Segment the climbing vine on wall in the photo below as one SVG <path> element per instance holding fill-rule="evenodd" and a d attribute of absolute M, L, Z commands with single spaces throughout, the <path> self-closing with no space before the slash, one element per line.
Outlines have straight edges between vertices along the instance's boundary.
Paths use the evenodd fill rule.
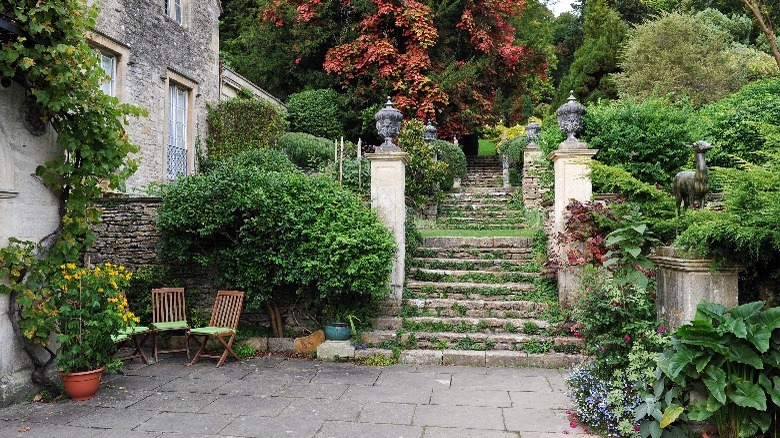
<path fill-rule="evenodd" d="M 59 199 L 60 221 L 56 230 L 38 243 L 14 241 L 0 251 L 0 293 L 11 294 L 11 317 L 16 332 L 23 340 L 23 347 L 35 366 L 33 381 L 58 392 L 45 375 L 45 369 L 55 354 L 47 347 L 48 335 L 54 328 L 58 294 L 49 288 L 47 280 L 56 275 L 61 264 L 78 261 L 81 251 L 95 239 L 88 226 L 99 219 L 99 212 L 92 201 L 101 195 L 101 183 L 113 189 L 119 188 L 137 166 L 128 156 L 139 149 L 129 141 L 124 129 L 128 117 L 141 115 L 143 111 L 102 93 L 99 88 L 106 77 L 86 36 L 95 23 L 97 9 L 86 5 L 85 0 L 65 0 L 51 1 L 5 0 L 0 7 L 0 17 L 13 30 L 0 33 L 0 76 L 11 79 L 24 88 L 41 108 L 41 123 L 48 123 L 57 133 L 57 146 L 60 152 L 55 159 L 39 165 L 35 173 Z M 37 355 L 36 346 L 44 347 L 51 357 L 43 362 Z"/>

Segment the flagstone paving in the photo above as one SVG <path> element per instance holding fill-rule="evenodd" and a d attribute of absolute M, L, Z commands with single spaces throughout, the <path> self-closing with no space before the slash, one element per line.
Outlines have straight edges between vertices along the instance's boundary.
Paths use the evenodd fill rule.
<path fill-rule="evenodd" d="M 73 438 L 275 437 L 308 438 L 348 437 L 385 438 L 542 438 L 564 436 L 589 436 L 581 426 L 572 429 L 566 410 L 571 404 L 564 393 L 565 370 L 414 365 L 374 367 L 271 356 L 229 363 L 218 369 L 209 360 L 189 367 L 184 357 L 166 355 L 157 363 L 146 366 L 134 363 L 125 364 L 125 375 L 107 376 L 97 396 L 90 401 L 22 404 L 0 409 L 0 437 L 47 438 Z"/>

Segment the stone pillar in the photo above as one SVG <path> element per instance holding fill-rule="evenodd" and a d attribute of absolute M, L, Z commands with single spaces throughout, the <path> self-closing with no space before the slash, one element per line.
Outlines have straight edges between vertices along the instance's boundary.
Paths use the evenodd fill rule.
<path fill-rule="evenodd" d="M 673 331 L 694 318 L 698 304 L 703 300 L 721 304 L 727 307 L 733 307 L 738 305 L 738 277 L 741 267 L 732 265 L 713 270 L 712 260 L 700 258 L 683 257 L 674 247 L 664 247 L 657 250 L 650 258 L 656 264 L 657 298 L 657 312 L 659 319 L 664 319 L 664 327 L 669 331 Z"/>
<path fill-rule="evenodd" d="M 565 219 L 564 215 L 566 206 L 573 200 L 584 202 L 592 200 L 592 185 L 589 176 L 589 163 L 598 150 L 585 148 L 585 143 L 577 142 L 579 146 L 575 148 L 565 142 L 561 143 L 560 148 L 549 155 L 554 164 L 555 184 L 555 197 L 553 213 L 553 235 L 557 235 L 564 230 Z M 558 276 L 558 287 L 559 303 L 564 304 L 569 304 L 578 292 L 580 281 L 580 270 L 575 267 L 568 267 L 559 269 Z M 558 244 L 556 253 L 561 260 L 565 260 L 568 247 Z"/>
<path fill-rule="evenodd" d="M 405 270 L 405 225 L 406 217 L 405 194 L 405 165 L 407 161 L 407 154 L 403 152 L 380 152 L 365 155 L 371 161 L 371 194 L 372 204 L 385 225 L 393 232 L 398 250 L 396 259 L 393 264 L 390 284 L 392 292 L 391 298 L 395 301 L 400 302 L 402 298 Z"/>
<path fill-rule="evenodd" d="M 526 207 L 541 207 L 542 195 L 540 184 L 540 177 L 541 167 L 537 162 L 542 158 L 543 154 L 540 148 L 534 143 L 530 143 L 523 151 L 523 167 L 521 185 L 522 183 L 523 202 Z"/>

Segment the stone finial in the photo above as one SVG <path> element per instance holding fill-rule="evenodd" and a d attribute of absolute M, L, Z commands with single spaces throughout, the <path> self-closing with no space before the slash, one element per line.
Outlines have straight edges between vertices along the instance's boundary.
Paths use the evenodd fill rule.
<path fill-rule="evenodd" d="M 529 141 L 529 146 L 536 145 L 536 141 L 535 141 L 538 136 L 542 126 L 538 124 L 534 118 L 531 118 L 529 122 L 525 127 L 526 136 Z"/>
<path fill-rule="evenodd" d="M 437 136 L 437 128 L 432 124 L 430 119 L 425 127 L 425 130 L 423 135 L 424 141 L 428 142 L 426 143 L 431 143 L 436 140 Z"/>
<path fill-rule="evenodd" d="M 379 134 L 385 141 L 378 149 L 384 152 L 401 152 L 401 149 L 393 143 L 392 139 L 400 134 L 400 128 L 403 117 L 402 113 L 398 110 L 394 108 L 390 98 L 388 95 L 385 107 L 378 111 L 375 116 L 377 130 Z"/>
<path fill-rule="evenodd" d="M 567 102 L 558 108 L 556 112 L 558 119 L 559 125 L 562 131 L 567 134 L 566 142 L 575 143 L 579 143 L 579 141 L 574 134 L 581 132 L 584 127 L 583 116 L 586 112 L 586 108 L 577 102 L 572 89 Z"/>

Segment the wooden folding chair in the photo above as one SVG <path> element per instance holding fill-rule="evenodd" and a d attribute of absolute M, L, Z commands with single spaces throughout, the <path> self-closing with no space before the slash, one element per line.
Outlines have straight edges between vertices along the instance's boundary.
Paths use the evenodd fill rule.
<path fill-rule="evenodd" d="M 145 364 L 150 364 L 145 354 L 142 349 L 143 344 L 151 333 L 149 327 L 139 326 L 133 326 L 131 327 L 127 327 L 121 332 L 115 335 L 112 335 L 112 339 L 120 348 L 123 344 L 127 344 L 132 341 L 133 352 L 127 355 L 118 358 L 122 360 L 130 360 L 138 358 Z"/>
<path fill-rule="evenodd" d="M 208 327 L 190 329 L 187 333 L 187 341 L 189 344 L 189 338 L 194 337 L 199 343 L 199 347 L 191 363 L 194 364 L 199 361 L 201 357 L 214 358 L 218 358 L 217 368 L 222 366 L 230 353 L 237 361 L 241 360 L 232 348 L 243 304 L 244 292 L 238 291 L 218 291 L 212 313 L 210 322 Z M 215 337 L 224 346 L 225 350 L 221 355 L 212 355 L 204 354 L 204 350 L 208 340 L 211 337 Z"/>
<path fill-rule="evenodd" d="M 185 348 L 162 350 L 158 348 L 157 338 L 158 332 L 167 331 L 181 331 L 185 333 L 190 328 L 186 316 L 186 308 L 184 288 L 160 288 L 152 290 L 152 320 L 154 360 L 158 361 L 158 353 L 166 353 L 186 351 L 188 360 L 190 357 L 188 342 L 185 342 Z"/>

